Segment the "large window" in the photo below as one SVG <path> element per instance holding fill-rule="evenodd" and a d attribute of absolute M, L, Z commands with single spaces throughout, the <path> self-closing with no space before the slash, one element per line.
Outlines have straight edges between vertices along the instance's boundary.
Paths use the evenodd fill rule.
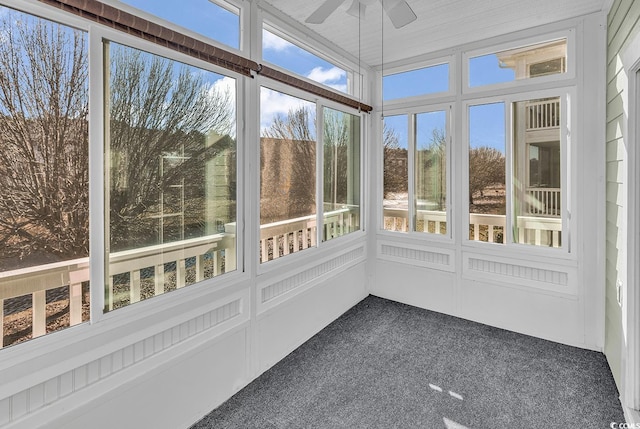
<path fill-rule="evenodd" d="M 105 300 L 105 312 L 234 270 L 236 258 L 235 222 L 236 210 L 235 80 L 227 77 L 112 42 L 106 46 L 109 60 L 107 78 L 109 105 L 105 146 L 107 163 L 108 277 Z"/>
<path fill-rule="evenodd" d="M 260 261 L 265 262 L 286 255 L 316 246 L 317 239 L 316 216 L 316 107 L 314 103 L 267 88 L 262 87 L 261 92 L 260 184 L 260 236 L 261 240 Z"/>
<path fill-rule="evenodd" d="M 563 189 L 562 180 L 564 160 L 562 154 L 561 134 L 562 118 L 560 97 L 546 98 L 516 102 L 512 104 L 514 126 L 513 131 L 513 219 L 514 241 L 518 243 L 557 247 L 561 246 L 562 220 L 562 205 Z"/>
<path fill-rule="evenodd" d="M 322 242 L 360 230 L 361 116 L 325 107 L 319 110 L 318 104 L 262 86 L 261 90 L 260 141 L 260 259 L 262 263 L 317 246 Z M 318 130 L 317 119 L 322 111 L 322 128 Z M 322 133 L 323 141 L 319 142 L 316 137 L 317 131 Z"/>
<path fill-rule="evenodd" d="M 360 116 L 343 112 L 325 107 L 323 114 L 323 134 L 324 138 L 323 149 L 323 186 L 324 218 L 323 241 L 347 234 L 360 229 L 360 139 L 361 133 Z"/>
<path fill-rule="evenodd" d="M 393 115 L 384 118 L 383 139 L 383 202 L 384 220 L 383 229 L 393 231 L 409 232 L 409 190 L 408 171 L 409 161 L 408 138 L 408 115 Z"/>
<path fill-rule="evenodd" d="M 87 33 L 0 6 L 0 31 L 3 43 L 0 54 L 0 199 L 0 347 L 14 344 L 89 320 L 89 256 L 88 83 Z"/>
<path fill-rule="evenodd" d="M 474 105 L 469 107 L 469 142 L 468 165 L 469 239 L 494 243 L 505 243 L 506 185 L 505 173 L 506 169 L 505 104 L 501 102 L 488 104 Z"/>
<path fill-rule="evenodd" d="M 447 110 L 435 110 L 421 113 L 385 116 L 383 135 L 384 178 L 383 199 L 383 229 L 391 231 L 414 232 L 443 235 L 450 235 L 447 228 L 448 216 L 447 206 L 449 131 Z"/>

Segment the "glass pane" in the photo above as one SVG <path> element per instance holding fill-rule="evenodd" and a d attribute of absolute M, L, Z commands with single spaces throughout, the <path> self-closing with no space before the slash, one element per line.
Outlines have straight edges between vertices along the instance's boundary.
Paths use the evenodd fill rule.
<path fill-rule="evenodd" d="M 11 345 L 89 320 L 89 280 L 88 123 L 88 38 L 86 33 L 43 19 L 0 6 L 0 32 L 3 42 L 0 54 L 0 199 L 0 324 L 3 328 L 0 338 L 0 347 Z"/>
<path fill-rule="evenodd" d="M 415 228 L 417 232 L 424 232 L 438 234 L 447 234 L 446 213 L 446 166 L 447 162 L 446 155 L 447 150 L 446 135 L 446 112 L 441 111 L 418 114 L 416 118 L 416 145 L 415 168 L 415 195 L 416 221 Z"/>
<path fill-rule="evenodd" d="M 560 143 L 560 132 L 561 120 L 560 99 L 557 97 L 517 102 L 513 104 L 514 118 L 514 175 L 513 179 L 514 239 L 517 243 L 556 247 L 561 247 L 562 220 L 561 201 L 562 192 L 561 183 L 562 165 Z"/>
<path fill-rule="evenodd" d="M 348 93 L 347 76 L 347 72 L 343 69 L 295 45 L 267 30 L 263 30 L 262 45 L 262 55 L 264 60 L 299 75 L 342 92 Z"/>
<path fill-rule="evenodd" d="M 121 0 L 122 2 L 193 31 L 237 49 L 240 49 L 240 25 L 239 10 L 229 5 L 225 8 L 209 0 L 182 0 L 178 2 L 153 0 Z"/>
<path fill-rule="evenodd" d="M 505 103 L 498 103 L 470 106 L 469 113 L 469 234 L 470 240 L 498 243 L 504 243 L 506 204 L 505 181 Z"/>
<path fill-rule="evenodd" d="M 235 81 L 230 78 L 115 43 L 109 43 L 108 86 L 110 97 L 105 147 L 108 177 L 108 284 L 105 301 L 105 312 L 237 269 L 235 236 L 236 200 Z"/>
<path fill-rule="evenodd" d="M 383 145 L 384 149 L 384 178 L 383 201 L 384 218 L 383 229 L 393 231 L 409 232 L 408 209 L 408 118 L 406 114 L 397 116 L 389 116 L 384 118 Z"/>
<path fill-rule="evenodd" d="M 566 72 L 567 39 L 559 40 L 506 50 L 501 52 L 469 58 L 469 86 L 472 87 L 513 81 Z"/>
<path fill-rule="evenodd" d="M 323 126 L 324 136 L 323 195 L 324 209 L 323 242 L 338 237 L 360 229 L 360 117 L 324 107 L 324 122 Z"/>
<path fill-rule="evenodd" d="M 449 66 L 447 63 L 438 65 L 400 73 L 384 76 L 383 81 L 383 96 L 384 100 L 389 100 L 420 95 L 447 92 L 449 89 Z"/>
<path fill-rule="evenodd" d="M 264 262 L 312 247 L 316 246 L 317 237 L 316 218 L 316 141 L 315 130 L 316 104 L 266 88 L 261 88 L 260 210 L 260 261 Z"/>

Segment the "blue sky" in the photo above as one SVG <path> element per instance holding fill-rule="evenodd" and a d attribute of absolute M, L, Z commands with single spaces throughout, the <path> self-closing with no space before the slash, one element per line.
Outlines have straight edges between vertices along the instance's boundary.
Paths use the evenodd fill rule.
<path fill-rule="evenodd" d="M 239 16 L 209 1 L 197 0 L 182 0 L 178 2 L 169 2 L 154 0 L 120 0 L 130 5 L 204 35 L 234 48 L 239 49 Z M 263 60 L 343 92 L 347 91 L 347 75 L 346 71 L 291 43 L 268 31 L 263 29 Z M 399 74 L 385 76 L 383 86 L 383 98 L 387 100 L 417 95 L 445 92 L 449 89 L 449 69 L 447 63 Z M 504 152 L 505 137 L 504 104 L 470 107 L 470 147 L 481 145 L 494 147 Z M 513 70 L 500 68 L 496 55 L 486 55 L 469 59 L 470 86 L 486 85 L 514 80 Z M 268 126 L 274 116 L 287 113 L 291 109 L 305 103 L 293 97 L 264 88 L 261 92 L 261 128 Z M 433 127 L 445 128 L 445 115 L 441 114 L 421 114 L 418 123 L 418 142 L 431 137 Z M 406 148 L 408 128 L 406 115 L 399 117 L 385 117 L 386 126 L 393 127 Z M 221 76 L 217 86 L 232 86 L 236 81 Z"/>

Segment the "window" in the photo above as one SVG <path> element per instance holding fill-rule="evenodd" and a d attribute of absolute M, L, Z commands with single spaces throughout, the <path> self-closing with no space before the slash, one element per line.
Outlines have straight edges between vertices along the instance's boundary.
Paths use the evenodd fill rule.
<path fill-rule="evenodd" d="M 182 0 L 178 2 L 172 2 L 153 0 L 120 0 L 125 3 L 163 19 L 191 30 L 236 49 L 240 49 L 240 10 L 226 3 L 224 8 L 210 0 Z"/>
<path fill-rule="evenodd" d="M 384 122 L 383 152 L 384 172 L 383 207 L 383 229 L 388 231 L 413 232 L 448 235 L 447 226 L 448 142 L 449 138 L 448 123 L 448 112 L 444 110 L 433 111 L 407 115 L 394 115 L 385 117 Z"/>
<path fill-rule="evenodd" d="M 349 93 L 347 71 L 288 41 L 277 35 L 273 32 L 263 28 L 262 39 L 262 59 L 289 71 L 344 93 Z"/>
<path fill-rule="evenodd" d="M 469 239 L 494 243 L 505 243 L 506 185 L 505 179 L 506 163 L 505 112 L 505 102 L 469 106 L 469 142 L 468 165 Z"/>
<path fill-rule="evenodd" d="M 561 103 L 559 97 L 546 98 L 516 102 L 512 104 L 514 122 L 513 137 L 513 185 L 514 241 L 518 243 L 557 247 L 561 246 L 562 218 L 562 177 L 564 161 L 561 154 Z"/>
<path fill-rule="evenodd" d="M 508 227 L 513 233 L 512 243 L 552 247 L 561 247 L 562 231 L 562 203 L 565 192 L 563 188 L 563 175 L 565 171 L 561 137 L 562 121 L 560 96 L 532 100 L 473 105 L 469 107 L 469 240 L 506 244 Z M 506 106 L 510 106 L 511 126 L 510 135 L 512 155 L 507 157 L 507 136 L 505 132 Z M 511 171 L 510 210 L 508 206 L 506 171 Z"/>
<path fill-rule="evenodd" d="M 447 116 L 445 110 L 416 114 L 416 139 L 415 162 L 415 192 L 414 201 L 416 217 L 415 231 L 438 234 L 447 234 L 446 226 L 447 218 Z"/>
<path fill-rule="evenodd" d="M 472 87 L 509 82 L 517 80 L 534 78 L 556 74 L 562 74 L 566 72 L 567 46 L 567 38 L 506 50 L 499 52 L 469 58 L 469 86 Z"/>
<path fill-rule="evenodd" d="M 414 70 L 387 75 L 383 77 L 383 97 L 384 101 L 421 95 L 447 92 L 449 89 L 449 64 L 446 63 Z"/>
<path fill-rule="evenodd" d="M 89 320 L 89 297 L 88 106 L 88 38 L 85 32 L 0 6 L 0 23 L 3 45 L 0 53 L 0 181 L 0 320 L 3 331 L 0 337 L 0 347 L 18 343 Z"/>
<path fill-rule="evenodd" d="M 235 238 L 236 200 L 235 80 L 230 78 L 116 43 L 111 42 L 106 45 L 109 59 L 107 77 L 110 109 L 107 113 L 106 149 L 108 242 L 109 246 L 107 257 L 108 285 L 105 298 L 105 311 L 109 311 L 201 281 L 236 269 L 236 242 Z"/>
<path fill-rule="evenodd" d="M 316 246 L 317 239 L 316 216 L 316 140 L 315 131 L 316 107 L 314 103 L 263 87 L 261 91 L 260 185 L 260 261 L 265 262 L 296 252 Z"/>
<path fill-rule="evenodd" d="M 409 232 L 409 210 L 408 197 L 409 193 L 408 172 L 409 161 L 408 140 L 408 115 L 395 115 L 384 117 L 383 142 L 383 166 L 384 170 L 383 185 L 383 216 L 384 220 L 383 229 L 393 231 Z"/>
<path fill-rule="evenodd" d="M 360 116 L 343 112 L 325 107 L 323 113 L 323 130 L 324 142 L 323 185 L 324 217 L 323 242 L 360 229 L 360 149 L 361 133 Z"/>

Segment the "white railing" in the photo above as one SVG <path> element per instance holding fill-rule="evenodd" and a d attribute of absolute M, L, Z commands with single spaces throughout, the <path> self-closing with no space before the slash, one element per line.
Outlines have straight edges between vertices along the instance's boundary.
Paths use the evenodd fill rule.
<path fill-rule="evenodd" d="M 556 217 L 559 217 L 561 213 L 561 192 L 559 188 L 527 188 L 525 192 L 525 213 L 532 215 Z"/>
<path fill-rule="evenodd" d="M 225 233 L 193 239 L 113 253 L 110 255 L 108 289 L 105 308 L 109 310 L 175 289 L 233 270 L 236 266 L 235 223 L 225 224 Z M 23 337 L 37 337 L 47 333 L 47 291 L 60 288 L 68 288 L 69 327 L 83 322 L 83 284 L 89 281 L 89 257 L 5 272 L 0 272 L 0 349 L 4 344 L 4 300 L 31 295 L 31 315 L 25 314 L 20 317 L 31 318 L 31 326 L 25 323 Z M 316 245 L 316 215 L 261 225 L 260 239 L 261 261 L 265 261 L 308 248 Z M 328 239 L 340 236 L 357 229 L 359 222 L 359 210 L 355 208 L 345 208 L 325 213 L 323 225 L 323 239 Z M 274 242 L 278 251 L 274 252 Z"/>
<path fill-rule="evenodd" d="M 142 282 L 153 282 L 153 295 L 163 294 L 170 287 L 180 288 L 188 284 L 218 275 L 236 267 L 234 224 L 226 226 L 232 234 L 221 234 L 114 253 L 110 254 L 109 281 L 108 285 L 109 291 L 105 307 L 110 310 L 119 303 L 128 301 L 132 303 L 142 300 Z M 31 295 L 31 338 L 43 335 L 47 332 L 47 312 L 46 293 L 50 290 L 68 287 L 69 303 L 69 327 L 83 322 L 83 297 L 82 284 L 89 281 L 89 257 L 73 260 L 4 272 L 0 273 L 0 332 L 4 333 L 4 300 Z M 165 271 L 166 264 L 175 264 L 175 272 L 169 276 Z M 141 275 L 144 270 L 153 272 L 153 279 L 149 276 Z M 0 347 L 4 346 L 4 334 L 0 334 Z M 126 278 L 128 274 L 128 280 L 113 280 Z"/>
<path fill-rule="evenodd" d="M 562 221 L 559 217 L 517 216 L 516 239 L 518 243 L 553 247 L 557 248 L 561 246 Z M 470 214 L 469 239 L 476 241 L 480 241 L 496 243 L 504 243 L 506 220 L 505 215 L 477 214 Z M 384 208 L 384 224 L 386 230 L 407 232 L 409 228 L 408 219 L 408 213 L 406 209 Z M 422 218 L 426 222 L 433 222 L 439 225 L 446 222 L 446 212 L 418 211 L 417 216 Z"/>
<path fill-rule="evenodd" d="M 527 131 L 534 130 L 556 128 L 560 126 L 560 103 L 558 99 L 526 103 L 526 116 L 527 120 L 526 127 Z"/>
<path fill-rule="evenodd" d="M 317 242 L 317 227 L 316 214 L 262 225 L 260 229 L 260 259 L 262 263 L 315 246 Z M 322 238 L 326 240 L 344 235 L 357 229 L 359 224 L 359 207 L 348 208 L 324 212 Z"/>

